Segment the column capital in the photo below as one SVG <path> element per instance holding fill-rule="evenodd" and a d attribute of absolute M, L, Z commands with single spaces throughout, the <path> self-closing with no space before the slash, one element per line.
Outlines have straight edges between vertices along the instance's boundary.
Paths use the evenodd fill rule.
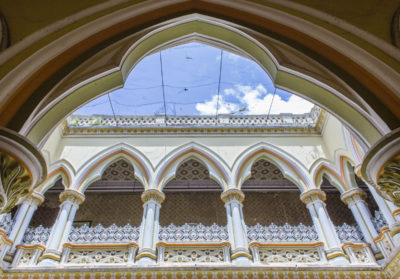
<path fill-rule="evenodd" d="M 234 201 L 238 201 L 236 202 L 242 203 L 245 197 L 244 193 L 241 190 L 234 188 L 224 191 L 221 195 L 221 198 L 224 203 L 228 203 Z"/>
<path fill-rule="evenodd" d="M 85 195 L 75 190 L 69 189 L 67 189 L 60 194 L 59 197 L 61 203 L 68 202 L 74 205 L 80 205 L 85 199 Z"/>
<path fill-rule="evenodd" d="M 364 202 L 364 201 L 366 197 L 366 193 L 362 190 L 358 188 L 353 188 L 355 189 L 351 189 L 341 194 L 341 200 L 349 206 L 350 206 L 359 202 Z"/>
<path fill-rule="evenodd" d="M 312 189 L 302 193 L 300 196 L 300 200 L 307 205 L 316 202 L 323 202 L 326 200 L 326 196 L 325 192 L 319 189 Z"/>
<path fill-rule="evenodd" d="M 45 199 L 45 198 L 42 194 L 34 191 L 34 192 L 30 193 L 32 194 L 23 202 L 29 204 L 33 206 L 37 207 L 43 203 Z"/>
<path fill-rule="evenodd" d="M 145 204 L 150 201 L 156 202 L 156 203 L 160 205 L 165 199 L 165 194 L 162 192 L 156 189 L 148 189 L 144 191 L 141 196 L 142 202 Z"/>

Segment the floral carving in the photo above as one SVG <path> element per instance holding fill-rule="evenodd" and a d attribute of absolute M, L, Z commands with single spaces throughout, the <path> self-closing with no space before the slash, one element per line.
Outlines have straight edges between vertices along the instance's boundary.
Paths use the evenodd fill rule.
<path fill-rule="evenodd" d="M 93 249 L 92 250 L 86 249 L 71 249 L 67 259 L 66 264 L 89 264 L 112 263 L 116 264 L 121 263 L 125 263 L 128 261 L 129 253 L 128 249 L 114 248 L 107 249 L 97 249 L 99 250 Z"/>
<path fill-rule="evenodd" d="M 4 153 L 0 152 L 0 213 L 4 213 L 8 211 L 15 206 L 20 198 L 28 194 L 30 186 L 32 182 L 28 172 L 20 163 L 10 156 Z"/>
<path fill-rule="evenodd" d="M 380 191 L 384 192 L 386 196 L 390 198 L 397 206 L 400 206 L 400 188 L 399 184 L 400 178 L 400 155 L 389 162 L 389 163 L 385 165 L 382 172 L 377 179 L 377 183 Z"/>
<path fill-rule="evenodd" d="M 319 262 L 321 259 L 319 252 L 317 248 L 304 248 L 300 249 L 292 248 L 283 248 L 259 248 L 259 256 L 260 262 L 265 264 L 278 263 L 312 263 Z"/>
<path fill-rule="evenodd" d="M 32 227 L 28 228 L 24 236 L 23 240 L 25 244 L 46 244 L 50 235 L 51 229 L 52 228 L 46 228 L 41 225 L 40 226 L 33 228 Z"/>
<path fill-rule="evenodd" d="M 213 263 L 224 262 L 224 254 L 222 248 L 166 248 L 163 256 L 164 262 L 173 263 L 187 263 L 191 262 L 202 263 Z"/>

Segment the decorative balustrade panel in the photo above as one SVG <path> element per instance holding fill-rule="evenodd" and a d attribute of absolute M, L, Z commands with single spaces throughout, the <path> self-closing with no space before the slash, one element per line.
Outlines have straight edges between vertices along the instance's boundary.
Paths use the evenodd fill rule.
<path fill-rule="evenodd" d="M 12 213 L 5 213 L 3 217 L 1 218 L 0 223 L 0 229 L 3 229 L 6 233 L 10 232 L 13 225 Z"/>
<path fill-rule="evenodd" d="M 133 263 L 133 259 L 137 248 L 137 244 L 133 243 L 122 245 L 92 245 L 88 246 L 84 245 L 77 245 L 68 243 L 64 245 L 63 256 L 62 254 L 61 263 L 65 265 L 83 265 L 116 264 L 120 264 Z"/>
<path fill-rule="evenodd" d="M 326 262 L 326 259 L 323 248 L 323 244 L 321 243 L 298 245 L 277 245 L 267 244 L 253 243 L 250 247 L 252 251 L 253 256 L 256 263 L 268 264 L 297 263 L 322 263 Z"/>
<path fill-rule="evenodd" d="M 47 242 L 49 238 L 51 230 L 51 228 L 46 228 L 41 225 L 37 227 L 32 227 L 28 228 L 24 236 L 23 241 L 26 244 L 32 245 L 35 244 L 41 244 L 45 245 Z"/>
<path fill-rule="evenodd" d="M 159 236 L 159 240 L 165 242 L 222 242 L 228 240 L 228 232 L 226 226 L 220 226 L 216 224 L 209 226 L 205 226 L 201 224 L 194 225 L 186 224 L 180 226 L 176 226 L 172 224 L 166 227 L 160 227 Z"/>
<path fill-rule="evenodd" d="M 194 246 L 183 244 L 174 244 L 158 243 L 158 263 L 163 263 L 225 263 L 229 262 L 229 243 L 223 243 L 211 245 L 208 245 L 205 243 Z"/>
<path fill-rule="evenodd" d="M 349 257 L 351 263 L 354 264 L 376 264 L 375 258 L 373 253 L 370 247 L 370 244 L 357 244 L 347 243 L 349 244 L 344 244 L 343 247 L 346 253 Z"/>
<path fill-rule="evenodd" d="M 84 225 L 80 227 L 73 227 L 69 236 L 69 241 L 72 243 L 90 243 L 113 242 L 136 242 L 139 238 L 139 234 L 140 228 L 132 226 L 128 224 L 122 227 L 120 227 L 114 224 L 108 227 L 104 227 L 100 224 L 94 227 L 91 227 Z"/>
<path fill-rule="evenodd" d="M 376 230 L 379 232 L 382 228 L 388 226 L 388 225 L 382 213 L 378 210 L 375 211 L 375 215 L 372 219 L 372 221 Z"/>
<path fill-rule="evenodd" d="M 247 226 L 247 236 L 249 242 L 310 242 L 318 241 L 318 235 L 313 226 L 306 226 L 300 223 L 300 224 L 296 226 L 292 226 L 288 224 L 282 226 L 278 226 L 273 223 L 267 226 L 263 226 L 259 224 L 252 226 Z"/>
<path fill-rule="evenodd" d="M 349 243 L 347 242 L 356 243 L 363 243 L 366 241 L 365 240 L 362 233 L 360 229 L 357 225 L 353 226 L 347 225 L 349 224 L 344 223 L 343 225 L 335 227 L 336 231 L 341 242 L 342 243 Z"/>
<path fill-rule="evenodd" d="M 25 267 L 32 266 L 36 265 L 38 260 L 45 248 L 44 246 L 40 244 L 35 244 L 37 245 L 26 246 L 28 245 L 18 245 L 17 247 L 17 251 L 13 260 L 12 265 L 14 267 Z"/>

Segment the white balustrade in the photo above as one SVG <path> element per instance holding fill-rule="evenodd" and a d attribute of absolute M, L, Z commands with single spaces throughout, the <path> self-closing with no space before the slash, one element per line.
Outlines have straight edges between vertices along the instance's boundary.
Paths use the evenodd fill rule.
<path fill-rule="evenodd" d="M 2 214 L 0 220 L 0 229 L 4 230 L 6 233 L 10 232 L 13 225 L 13 222 L 12 215 L 9 211 L 9 213 Z"/>
<path fill-rule="evenodd" d="M 187 223 L 181 226 L 175 226 L 173 223 L 168 226 L 160 227 L 159 240 L 165 242 L 219 242 L 228 241 L 229 235 L 226 226 L 220 226 L 214 223 L 210 226 L 206 226 L 202 224 L 191 225 Z"/>
<path fill-rule="evenodd" d="M 307 226 L 300 223 L 299 225 L 295 226 L 290 225 L 286 223 L 282 226 L 278 226 L 273 223 L 267 226 L 263 226 L 259 224 L 252 226 L 247 226 L 247 236 L 249 242 L 311 242 L 318 241 L 318 235 L 316 231 L 313 226 Z"/>
<path fill-rule="evenodd" d="M 114 224 L 108 227 L 105 227 L 100 224 L 96 225 L 98 226 L 91 227 L 84 225 L 80 227 L 73 227 L 69 236 L 69 242 L 74 243 L 99 243 L 103 242 L 112 243 L 137 242 L 139 238 L 139 227 L 131 226 L 130 224 L 120 227 Z"/>
<path fill-rule="evenodd" d="M 357 225 L 352 226 L 345 223 L 339 226 L 335 226 L 335 229 L 341 243 L 349 243 L 347 242 L 356 243 L 365 243 L 365 240 L 363 235 L 360 229 Z"/>
<path fill-rule="evenodd" d="M 51 228 L 46 228 L 41 225 L 37 227 L 30 227 L 27 229 L 23 239 L 24 244 L 29 245 L 37 244 L 41 244 L 45 245 L 47 242 L 49 238 L 51 232 Z"/>

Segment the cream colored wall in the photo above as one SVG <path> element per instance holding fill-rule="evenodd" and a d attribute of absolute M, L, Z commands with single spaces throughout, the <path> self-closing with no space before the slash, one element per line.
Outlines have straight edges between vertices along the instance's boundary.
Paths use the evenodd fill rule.
<path fill-rule="evenodd" d="M 310 169 L 314 163 L 322 158 L 332 162 L 335 160 L 335 155 L 338 150 L 351 156 L 347 149 L 344 139 L 342 125 L 336 118 L 329 116 L 326 123 L 326 126 L 321 136 L 311 135 L 303 135 L 295 136 L 291 135 L 283 136 L 269 135 L 261 136 L 256 135 L 234 136 L 158 136 L 83 136 L 74 136 L 60 137 L 60 128 L 56 129 L 50 137 L 44 146 L 43 151 L 50 154 L 51 163 L 60 159 L 64 159 L 71 163 L 75 170 L 79 170 L 88 160 L 108 148 L 123 143 L 132 146 L 144 154 L 155 168 L 161 162 L 166 155 L 182 145 L 192 142 L 205 146 L 216 153 L 226 162 L 228 166 L 232 166 L 241 153 L 252 146 L 263 143 L 277 147 L 299 161 L 306 169 Z"/>

